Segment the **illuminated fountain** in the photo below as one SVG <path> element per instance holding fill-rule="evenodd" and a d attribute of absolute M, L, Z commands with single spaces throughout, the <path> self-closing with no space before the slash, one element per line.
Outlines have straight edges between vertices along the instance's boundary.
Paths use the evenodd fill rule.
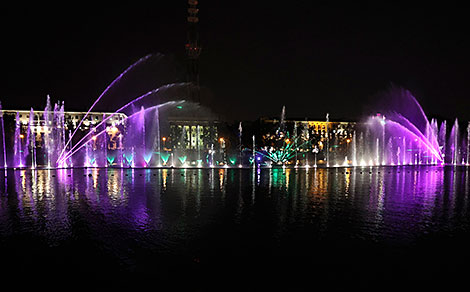
<path fill-rule="evenodd" d="M 185 83 L 168 83 L 142 94 L 109 113 L 100 113 L 101 119 L 94 116 L 93 123 L 89 121 L 93 109 L 109 90 L 137 66 L 149 60 L 150 55 L 141 59 L 126 69 L 103 91 L 84 115 L 72 125 L 66 121 L 64 103 L 59 101 L 53 104 L 48 94 L 44 111 L 35 112 L 31 107 L 27 120 L 17 112 L 12 120 L 13 127 L 5 129 L 4 120 L 5 116 L 0 104 L 0 122 L 2 129 L 3 155 L 3 166 L 16 168 L 121 167 L 285 167 L 303 167 L 318 166 L 335 167 L 396 165 L 470 165 L 470 122 L 465 129 L 456 118 L 452 126 L 445 121 L 429 120 L 420 105 L 409 91 L 395 87 L 383 96 L 390 104 L 378 108 L 375 113 L 356 125 L 346 136 L 338 137 L 327 113 L 322 129 L 310 130 L 307 122 L 297 121 L 290 125 L 286 119 L 286 109 L 283 105 L 279 121 L 275 120 L 274 133 L 269 138 L 247 134 L 246 149 L 242 144 L 242 122 L 238 127 L 238 142 L 219 136 L 218 128 L 209 110 L 196 103 L 185 101 L 189 85 Z M 114 119 L 118 115 L 124 115 L 124 119 Z"/>
<path fill-rule="evenodd" d="M 428 164 L 442 164 L 444 161 L 444 156 L 439 143 L 439 134 L 436 119 L 429 122 L 424 112 L 419 104 L 409 91 L 399 88 L 390 91 L 385 94 L 384 99 L 394 103 L 386 107 L 387 109 L 367 119 L 368 120 L 356 129 L 356 133 L 360 132 L 360 140 L 353 139 L 353 161 L 352 165 L 405 165 Z M 357 149 L 363 149 L 358 156 Z"/>
<path fill-rule="evenodd" d="M 441 165 L 445 164 L 456 165 L 467 165 L 470 158 L 470 123 L 465 134 L 459 131 L 459 123 L 457 118 L 448 133 L 446 120 L 441 122 L 440 127 L 436 119 L 429 120 L 414 96 L 407 90 L 400 88 L 393 88 L 383 96 L 390 104 L 380 113 L 370 117 L 355 132 L 359 131 L 359 139 L 354 135 L 351 151 L 353 161 L 351 165 L 355 166 L 362 165 Z"/>
<path fill-rule="evenodd" d="M 269 137 L 268 145 L 261 147 L 257 151 L 264 160 L 259 163 L 269 167 L 277 165 L 281 166 L 292 165 L 297 168 L 299 164 L 297 152 L 305 147 L 307 151 L 301 157 L 304 165 L 308 168 L 308 157 L 309 153 L 315 154 L 320 153 L 322 161 L 321 166 L 373 166 L 422 165 L 468 165 L 470 160 L 470 122 L 464 134 L 460 132 L 457 118 L 448 133 L 447 128 L 447 121 L 442 121 L 440 128 L 437 119 L 428 119 L 419 103 L 409 91 L 401 88 L 393 88 L 383 95 L 383 99 L 389 102 L 385 105 L 381 105 L 379 112 L 356 124 L 352 136 L 346 137 L 331 136 L 335 129 L 329 129 L 329 114 L 326 118 L 325 135 L 321 135 L 321 141 L 313 143 L 306 128 L 299 129 L 296 123 L 288 129 L 285 124 L 285 107 L 283 107 L 279 124 L 275 133 Z M 336 148 L 339 144 L 343 149 Z M 303 136 L 302 140 L 297 138 Z"/>
<path fill-rule="evenodd" d="M 24 168 L 26 167 L 34 169 L 38 167 L 46 168 L 89 167 L 155 167 L 162 166 L 161 161 L 167 162 L 169 157 L 173 157 L 173 153 L 164 152 L 160 145 L 160 126 L 159 109 L 165 107 L 181 104 L 187 92 L 187 83 L 168 83 L 150 91 L 130 101 L 112 113 L 103 113 L 101 120 L 92 111 L 94 107 L 110 88 L 132 69 L 147 60 L 150 56 L 146 56 L 129 67 L 110 84 L 78 122 L 70 120 L 66 123 L 64 103 L 59 101 L 52 106 L 51 99 L 48 95 L 44 111 L 36 112 L 31 108 L 28 114 L 23 111 L 9 111 L 15 113 L 13 133 L 5 135 L 4 118 L 4 110 L 0 115 L 2 130 L 4 167 Z M 118 115 L 128 116 L 126 118 L 112 118 Z M 4 142 L 6 137 L 10 138 L 9 143 Z"/>
<path fill-rule="evenodd" d="M 6 170 L 7 167 L 7 160 L 6 151 L 5 134 L 5 130 L 3 113 L 1 103 L 0 101 L 0 124 L 2 128 L 2 134 L 3 152 L 3 165 Z"/>
<path fill-rule="evenodd" d="M 159 150 L 159 144 L 154 141 L 159 139 L 159 123 L 154 118 L 159 116 L 155 112 L 162 108 L 184 102 L 182 101 L 171 101 L 146 108 L 142 107 L 136 112 L 119 122 L 121 123 L 105 127 L 106 123 L 113 115 L 105 118 L 93 129 L 87 134 L 58 160 L 59 165 L 72 157 L 84 157 L 83 167 L 102 167 L 109 166 L 132 167 L 154 167 L 161 166 L 159 162 L 161 154 Z M 110 135 L 114 135 L 118 132 L 121 132 L 117 140 L 117 147 L 112 151 L 108 149 L 108 143 Z M 75 161 L 74 165 L 81 165 Z"/>

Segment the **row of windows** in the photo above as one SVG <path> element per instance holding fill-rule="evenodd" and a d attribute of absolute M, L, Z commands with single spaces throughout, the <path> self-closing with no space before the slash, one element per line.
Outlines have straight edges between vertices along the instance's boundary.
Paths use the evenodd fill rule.
<path fill-rule="evenodd" d="M 116 115 L 111 118 L 111 120 L 122 120 L 125 118 L 119 115 Z M 83 118 L 83 116 L 66 116 L 66 119 L 79 119 Z M 25 117 L 25 118 L 29 119 L 30 115 L 29 114 L 25 115 L 20 114 L 19 117 L 21 118 Z M 39 119 L 43 117 L 42 115 L 37 114 L 33 116 L 35 116 L 35 119 Z M 103 117 L 101 116 L 94 116 L 94 119 L 97 120 L 101 119 Z M 89 116 L 90 119 L 93 119 L 93 116 Z M 87 119 L 88 121 L 88 118 Z"/>

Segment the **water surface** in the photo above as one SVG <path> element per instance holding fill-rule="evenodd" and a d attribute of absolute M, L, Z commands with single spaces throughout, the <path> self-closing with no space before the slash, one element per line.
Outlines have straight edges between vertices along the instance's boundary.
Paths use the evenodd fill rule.
<path fill-rule="evenodd" d="M 52 276 L 61 278 L 80 275 L 82 281 L 97 280 L 116 283 L 142 283 L 150 281 L 185 287 L 191 291 L 271 288 L 316 287 L 320 284 L 368 287 L 376 285 L 434 285 L 437 279 L 443 285 L 456 283 L 468 273 L 470 217 L 469 195 L 470 181 L 468 168 L 438 167 L 363 168 L 299 169 L 102 169 L 46 170 L 9 170 L 0 185 L 0 247 L 3 254 L 3 276 L 22 278 L 27 270 L 28 278 L 42 281 Z"/>

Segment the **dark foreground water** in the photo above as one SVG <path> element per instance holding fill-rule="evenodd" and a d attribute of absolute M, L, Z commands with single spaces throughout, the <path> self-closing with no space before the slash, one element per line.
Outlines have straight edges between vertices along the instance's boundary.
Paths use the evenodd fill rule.
<path fill-rule="evenodd" d="M 90 288 L 92 282 L 104 285 L 152 285 L 152 290 L 172 290 L 197 291 L 216 290 L 220 291 L 315 290 L 320 286 L 350 288 L 354 287 L 389 288 L 452 286 L 466 282 L 470 271 L 470 208 L 469 199 L 470 181 L 468 168 L 435 167 L 349 168 L 297 170 L 293 169 L 264 169 L 256 171 L 245 169 L 128 169 L 22 170 L 9 170 L 5 179 L 0 182 L 0 221 L 1 279 L 12 281 L 18 285 L 30 284 L 51 287 L 60 280 L 66 280 L 65 290 L 80 284 Z"/>

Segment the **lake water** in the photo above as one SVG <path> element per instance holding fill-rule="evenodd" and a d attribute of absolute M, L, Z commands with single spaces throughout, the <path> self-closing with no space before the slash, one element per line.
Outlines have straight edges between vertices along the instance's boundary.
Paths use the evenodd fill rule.
<path fill-rule="evenodd" d="M 0 239 L 2 274 L 3 279 L 27 280 L 45 284 L 52 279 L 70 279 L 71 283 L 88 283 L 94 281 L 118 284 L 153 283 L 156 290 L 167 285 L 187 291 L 228 290 L 312 290 L 320 285 L 330 287 L 426 287 L 458 285 L 469 273 L 470 189 L 469 167 L 431 167 L 393 167 L 308 169 L 85 169 L 63 170 L 7 170 L 5 179 L 0 181 Z"/>

